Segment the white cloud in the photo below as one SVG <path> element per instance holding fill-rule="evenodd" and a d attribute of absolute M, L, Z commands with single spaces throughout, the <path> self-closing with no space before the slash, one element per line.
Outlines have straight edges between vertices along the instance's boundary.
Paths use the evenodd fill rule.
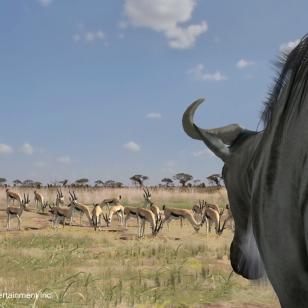
<path fill-rule="evenodd" d="M 33 148 L 29 143 L 25 143 L 21 148 L 21 152 L 22 152 L 29 155 L 33 153 Z"/>
<path fill-rule="evenodd" d="M 40 168 L 44 168 L 46 166 L 45 163 L 44 163 L 40 161 L 38 162 L 36 162 L 35 165 L 36 166 Z"/>
<path fill-rule="evenodd" d="M 212 74 L 204 73 L 204 67 L 202 64 L 198 64 L 197 66 L 188 70 L 188 72 L 189 78 L 194 80 L 201 81 L 220 81 L 228 79 L 218 71 L 216 73 Z"/>
<path fill-rule="evenodd" d="M 125 0 L 124 10 L 126 15 L 133 26 L 149 28 L 155 31 L 163 33 L 167 39 L 171 48 L 185 49 L 194 47 L 196 38 L 202 33 L 207 31 L 208 27 L 206 22 L 203 20 L 200 24 L 190 25 L 184 28 L 178 25 L 181 23 L 189 21 L 193 10 L 196 5 L 196 0 L 158 0 L 154 1 L 134 0 Z"/>
<path fill-rule="evenodd" d="M 297 46 L 300 41 L 301 40 L 296 40 L 294 41 L 289 41 L 291 42 L 281 44 L 280 48 L 280 52 L 289 54 L 293 48 L 294 49 Z"/>
<path fill-rule="evenodd" d="M 0 154 L 8 154 L 13 152 L 13 148 L 10 146 L 6 144 L 0 144 Z"/>
<path fill-rule="evenodd" d="M 169 161 L 165 163 L 165 167 L 161 170 L 165 173 L 171 173 L 175 172 L 175 171 L 174 167 L 176 166 L 176 162 L 173 160 L 169 160 Z"/>
<path fill-rule="evenodd" d="M 210 150 L 207 148 L 206 149 L 201 151 L 193 152 L 193 156 L 198 157 L 205 157 L 214 156 L 214 153 Z"/>
<path fill-rule="evenodd" d="M 58 161 L 62 163 L 70 163 L 71 161 L 71 160 L 70 156 L 65 156 L 58 158 Z"/>
<path fill-rule="evenodd" d="M 137 144 L 131 141 L 127 143 L 123 146 L 123 147 L 129 150 L 135 151 L 139 151 L 141 149 L 140 145 Z"/>
<path fill-rule="evenodd" d="M 237 64 L 238 68 L 242 68 L 252 65 L 254 65 L 254 62 L 248 61 L 242 59 L 238 61 Z"/>
<path fill-rule="evenodd" d="M 36 0 L 44 6 L 49 6 L 51 4 L 52 0 Z"/>
<path fill-rule="evenodd" d="M 161 114 L 157 113 L 148 113 L 146 116 L 146 117 L 151 118 L 161 118 Z"/>
<path fill-rule="evenodd" d="M 82 41 L 87 43 L 96 41 L 97 40 L 103 40 L 105 43 L 105 45 L 108 45 L 106 41 L 106 37 L 105 33 L 101 30 L 97 30 L 96 32 L 90 31 L 82 33 L 79 33 L 84 30 L 84 25 L 80 26 L 81 25 L 77 25 L 78 29 L 77 34 L 73 35 L 73 40 L 76 42 Z"/>
<path fill-rule="evenodd" d="M 80 35 L 74 35 L 73 38 L 75 42 L 76 40 L 76 42 L 80 40 L 81 39 Z"/>

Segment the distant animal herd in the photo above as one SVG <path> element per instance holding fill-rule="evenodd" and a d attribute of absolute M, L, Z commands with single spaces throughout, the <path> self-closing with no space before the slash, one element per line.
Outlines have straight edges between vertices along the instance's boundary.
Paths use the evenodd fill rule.
<path fill-rule="evenodd" d="M 235 231 L 234 226 L 233 217 L 230 206 L 226 205 L 228 216 L 221 225 L 221 217 L 225 209 L 219 209 L 218 205 L 208 203 L 203 200 L 193 206 L 191 210 L 187 209 L 168 207 L 164 204 L 161 211 L 151 200 L 151 195 L 148 188 L 143 188 L 144 192 L 143 196 L 144 202 L 142 207 L 130 206 L 123 206 L 120 204 L 122 197 L 110 198 L 106 198 L 99 204 L 93 204 L 92 212 L 88 206 L 79 202 L 75 192 L 69 192 L 69 204 L 65 206 L 62 190 L 58 188 L 55 203 L 51 206 L 44 200 L 44 196 L 34 190 L 34 197 L 35 211 L 45 212 L 46 208 L 52 215 L 51 224 L 52 228 L 57 229 L 60 222 L 64 227 L 67 220 L 71 228 L 74 214 L 79 213 L 80 219 L 79 226 L 82 226 L 82 219 L 85 214 L 90 226 L 95 230 L 101 230 L 103 219 L 107 227 L 111 226 L 113 214 L 117 216 L 120 227 L 124 225 L 126 230 L 128 230 L 127 222 L 131 218 L 136 218 L 138 227 L 138 238 L 144 238 L 145 223 L 149 221 L 151 228 L 153 237 L 155 237 L 163 227 L 164 223 L 167 223 L 168 230 L 170 230 L 170 222 L 173 220 L 180 220 L 182 229 L 184 219 L 187 219 L 197 234 L 204 223 L 206 226 L 206 234 L 210 234 L 212 226 L 215 223 L 215 232 L 219 237 L 226 228 L 227 221 L 231 221 L 232 230 Z M 7 214 L 7 220 L 6 229 L 11 231 L 10 222 L 12 218 L 16 217 L 18 221 L 16 230 L 20 230 L 21 215 L 25 211 L 29 211 L 30 196 L 25 194 L 22 199 L 19 193 L 12 191 L 6 188 L 7 204 L 6 212 Z M 14 206 L 15 200 L 19 206 Z"/>

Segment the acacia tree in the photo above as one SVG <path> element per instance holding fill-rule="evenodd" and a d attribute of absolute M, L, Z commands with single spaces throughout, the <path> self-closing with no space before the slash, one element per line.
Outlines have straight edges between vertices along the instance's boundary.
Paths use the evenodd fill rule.
<path fill-rule="evenodd" d="M 3 185 L 7 180 L 4 178 L 0 178 L 0 185 Z"/>
<path fill-rule="evenodd" d="M 169 178 L 165 178 L 160 181 L 163 182 L 164 182 L 167 188 L 168 187 L 170 186 L 168 185 L 172 185 L 173 181 Z"/>
<path fill-rule="evenodd" d="M 178 180 L 181 185 L 182 183 L 182 187 L 185 187 L 186 182 L 187 182 L 193 179 L 193 176 L 192 176 L 188 174 L 183 173 L 179 173 L 174 176 L 173 177 L 174 180 Z"/>
<path fill-rule="evenodd" d="M 140 175 L 135 175 L 129 179 L 133 182 L 134 185 L 139 184 L 141 186 L 143 186 L 143 183 L 144 181 L 150 179 L 146 176 Z"/>
<path fill-rule="evenodd" d="M 104 186 L 109 187 L 115 187 L 116 183 L 115 181 L 111 180 L 107 180 L 104 185 Z"/>
<path fill-rule="evenodd" d="M 81 179 L 75 181 L 75 183 L 81 185 L 85 185 L 89 180 L 85 178 L 81 178 Z"/>
<path fill-rule="evenodd" d="M 22 185 L 22 182 L 19 180 L 17 179 L 13 181 L 14 185 L 14 186 L 21 185 Z"/>
<path fill-rule="evenodd" d="M 65 187 L 68 182 L 68 180 L 64 180 L 59 182 L 61 184 L 62 184 L 63 187 Z"/>
<path fill-rule="evenodd" d="M 216 186 L 221 186 L 220 182 L 222 179 L 222 175 L 218 174 L 214 174 L 208 177 L 205 178 L 209 181 L 210 186 L 212 183 L 212 186 L 215 182 Z"/>
<path fill-rule="evenodd" d="M 98 180 L 94 182 L 95 184 L 95 186 L 103 185 L 101 186 L 105 185 L 103 184 L 105 183 L 100 180 Z"/>
<path fill-rule="evenodd" d="M 23 187 L 24 186 L 33 187 L 34 185 L 34 181 L 29 179 L 28 179 L 22 182 Z"/>

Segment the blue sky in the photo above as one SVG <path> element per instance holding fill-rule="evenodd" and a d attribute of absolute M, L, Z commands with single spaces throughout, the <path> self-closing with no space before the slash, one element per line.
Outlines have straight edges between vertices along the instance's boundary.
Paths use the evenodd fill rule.
<path fill-rule="evenodd" d="M 281 49 L 294 46 L 308 31 L 307 15 L 308 1 L 261 0 L 257 1 L 235 0 L 231 1 L 187 0 L 88 0 L 24 0 L 16 1 L 2 0 L 0 4 L 0 83 L 1 87 L 0 96 L 0 177 L 5 177 L 10 185 L 14 179 L 39 181 L 45 184 L 66 179 L 71 183 L 81 178 L 88 178 L 91 185 L 97 180 L 112 180 L 131 185 L 129 178 L 136 174 L 148 175 L 147 185 L 158 185 L 165 176 L 171 178 L 178 173 L 186 173 L 207 184 L 206 177 L 212 174 L 221 172 L 222 162 L 210 153 L 202 142 L 190 139 L 183 131 L 181 122 L 183 113 L 190 103 L 203 96 L 207 100 L 197 111 L 194 122 L 201 127 L 210 128 L 238 123 L 252 130 L 262 130 L 259 124 L 259 114 L 275 74 L 272 63 L 278 56 Z"/>

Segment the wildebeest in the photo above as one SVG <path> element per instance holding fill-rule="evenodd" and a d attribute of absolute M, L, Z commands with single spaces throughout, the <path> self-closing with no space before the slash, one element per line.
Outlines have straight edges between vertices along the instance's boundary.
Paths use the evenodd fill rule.
<path fill-rule="evenodd" d="M 258 279 L 266 273 L 278 297 L 282 307 L 307 307 L 308 302 L 308 159 L 308 36 L 307 34 L 289 54 L 284 54 L 280 64 L 280 71 L 265 103 L 261 118 L 265 126 L 264 130 L 260 132 L 248 130 L 238 124 L 234 124 L 219 128 L 211 129 L 202 129 L 195 125 L 193 121 L 194 112 L 204 99 L 198 100 L 188 107 L 183 116 L 183 127 L 185 131 L 191 138 L 203 141 L 213 153 L 225 162 L 222 172 L 236 226 L 234 236 L 230 249 L 230 256 L 231 264 L 235 272 L 248 279 Z"/>

